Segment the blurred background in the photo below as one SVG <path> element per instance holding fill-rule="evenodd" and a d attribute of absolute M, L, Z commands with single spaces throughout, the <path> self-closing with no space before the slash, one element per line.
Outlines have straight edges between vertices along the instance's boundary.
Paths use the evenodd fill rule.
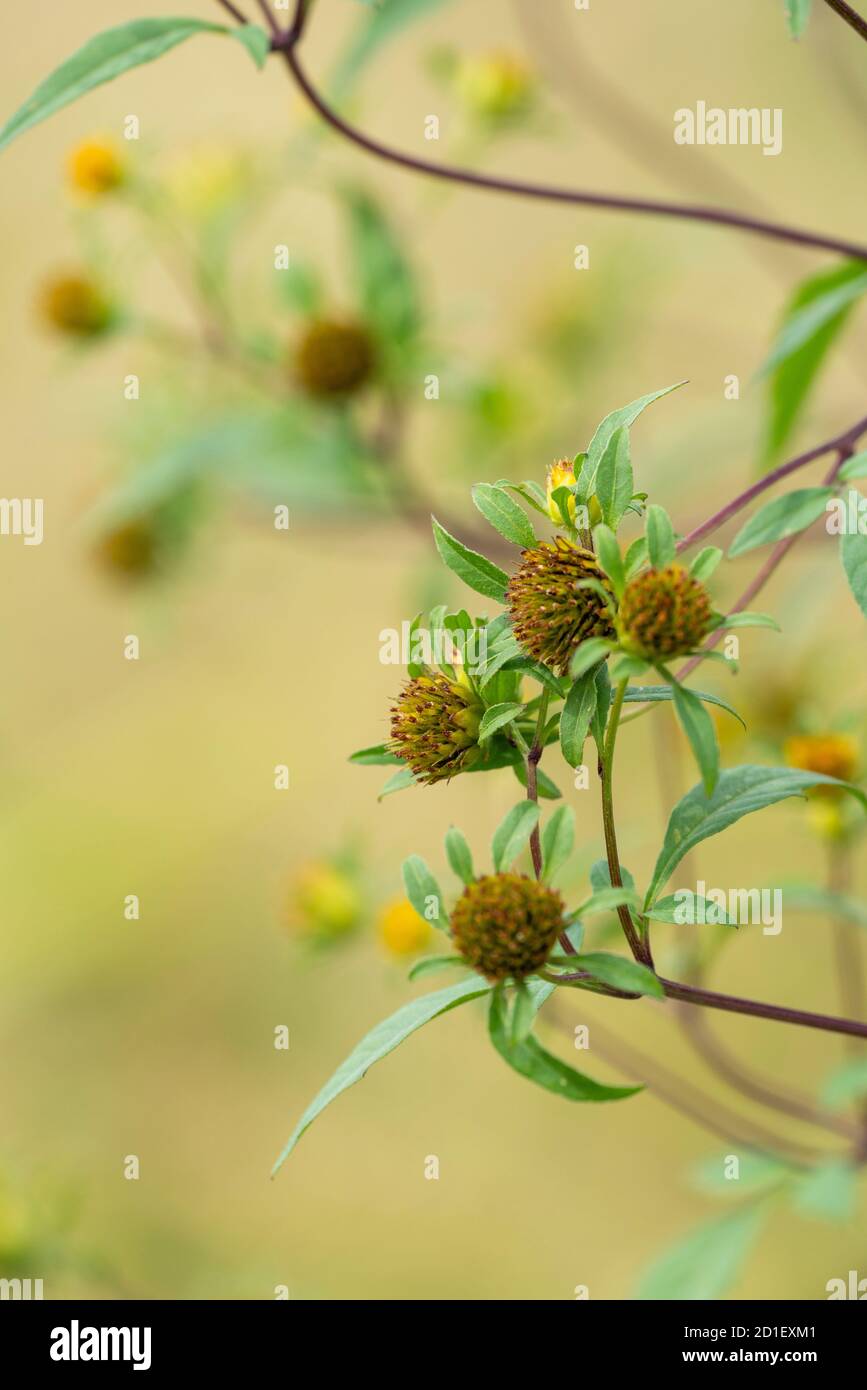
<path fill-rule="evenodd" d="M 687 530 L 755 477 L 773 454 L 767 383 L 756 376 L 795 288 L 835 258 L 707 228 L 449 190 L 376 163 L 316 127 L 275 62 L 258 74 L 241 49 L 208 35 L 90 95 L 3 152 L 3 495 L 45 498 L 45 543 L 0 542 L 3 649 L 2 824 L 0 1274 L 44 1277 L 46 1297 L 270 1298 L 279 1284 L 303 1299 L 511 1299 L 630 1298 L 643 1269 L 676 1237 L 724 1208 L 694 1181 L 695 1165 L 727 1148 L 647 1094 L 616 1106 L 572 1107 L 518 1080 L 486 1044 L 483 1008 L 470 1005 L 423 1030 L 320 1118 L 274 1183 L 268 1170 L 303 1107 L 366 1030 L 431 983 L 406 984 L 406 963 L 426 945 L 400 925 L 400 860 L 417 851 L 446 879 L 442 834 L 456 822 L 486 864 L 491 831 L 520 792 L 510 772 L 378 799 L 383 769 L 349 766 L 352 750 L 382 741 L 401 672 L 380 663 L 380 634 L 438 600 L 484 609 L 436 564 L 425 518 L 432 504 L 469 539 L 483 530 L 467 494 L 473 480 L 543 478 L 550 461 L 585 447 L 599 419 L 628 400 L 687 377 L 690 385 L 652 408 L 632 432 L 637 482 Z M 410 152 L 553 182 L 732 206 L 857 240 L 866 210 L 853 171 L 863 165 L 864 69 L 856 38 L 820 4 L 802 41 L 787 38 L 779 0 L 573 6 L 566 0 L 462 0 L 430 6 L 362 63 L 360 5 L 319 0 L 304 51 L 307 68 L 366 129 Z M 742 634 L 742 673 L 701 676 L 743 712 L 751 732 L 720 722 L 725 761 L 779 761 L 789 735 L 842 728 L 859 738 L 867 672 L 863 626 L 826 536 L 809 536 L 760 600 L 785 630 Z M 856 1214 L 835 1227 L 776 1208 L 734 1291 L 747 1298 L 822 1298 L 827 1279 L 867 1265 L 864 1197 Z M 790 914 L 778 939 L 744 930 L 715 966 L 715 987 L 817 1010 L 840 1011 L 826 920 Z M 413 278 L 394 311 L 408 333 L 359 404 L 332 403 L 304 374 L 304 339 L 313 321 L 358 322 L 382 297 L 364 271 L 384 254 L 388 283 Z M 666 713 L 623 731 L 617 789 L 624 860 L 640 881 L 652 867 L 672 802 L 695 780 Z M 703 846 L 692 871 L 712 885 L 822 881 L 828 849 L 809 807 L 789 802 Z M 34 0 L 5 10 L 0 58 L 6 115 L 92 32 L 165 6 Z M 786 440 L 782 458 L 838 432 L 864 413 L 865 322 L 853 317 Z M 835 1038 L 727 1016 L 711 1022 L 736 1053 L 773 1077 L 817 1087 L 846 1054 Z M 666 1010 L 568 998 L 559 1008 L 567 1025 L 605 1023 L 650 1056 L 723 1095 Z M 784 149 L 676 147 L 672 114 L 696 103 L 783 108 Z M 596 789 L 574 791 L 555 747 L 544 764 L 576 808 L 582 840 L 567 889 L 580 894 L 600 849 Z M 85 147 L 116 145 L 124 179 L 103 188 Z M 721 607 L 749 581 L 753 555 L 720 571 Z M 657 927 L 661 965 L 677 964 L 682 929 Z M 569 1036 L 541 1023 L 547 1046 L 569 1049 Z M 191 0 L 187 12 L 220 21 L 217 6 Z M 587 1070 L 612 1081 L 619 1075 L 596 1056 Z M 814 1133 L 782 1119 L 781 1132 L 815 1141 Z M 279 245 L 289 247 L 290 273 L 274 270 Z M 426 1156 L 439 1157 L 439 1181 L 424 1179 Z M 590 269 L 574 268 L 577 245 L 589 246 Z M 127 635 L 139 637 L 140 659 L 124 659 Z M 126 1156 L 139 1157 L 140 1179 L 124 1178 Z M 439 116 L 439 142 L 424 139 L 429 115 Z M 123 139 L 128 116 L 139 118 L 140 139 Z"/>

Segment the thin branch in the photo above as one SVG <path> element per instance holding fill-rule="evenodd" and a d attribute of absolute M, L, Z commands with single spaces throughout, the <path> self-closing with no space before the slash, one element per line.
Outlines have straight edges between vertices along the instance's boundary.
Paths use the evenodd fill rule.
<path fill-rule="evenodd" d="M 249 22 L 237 7 L 232 2 L 232 0 L 217 0 L 217 3 L 221 5 L 232 17 L 239 25 L 246 26 Z"/>
<path fill-rule="evenodd" d="M 542 757 L 544 746 L 543 741 L 550 695 L 546 687 L 541 693 L 536 728 L 533 743 L 526 755 L 527 799 L 538 805 L 538 765 Z M 542 879 L 543 863 L 538 818 L 530 837 L 530 847 L 535 876 L 537 880 Z"/>
<path fill-rule="evenodd" d="M 859 260 L 867 260 L 867 247 L 787 225 L 718 208 L 681 204 L 669 201 L 632 198 L 501 178 L 445 164 L 436 164 L 383 144 L 352 125 L 330 107 L 308 78 L 297 56 L 297 44 L 303 32 L 306 9 L 303 0 L 299 0 L 296 20 L 288 34 L 273 45 L 283 55 L 297 85 L 310 104 L 330 127 L 346 139 L 373 156 L 402 168 L 434 178 L 484 190 L 567 204 L 656 216 L 662 216 L 726 227 L 795 244 L 834 252 Z"/>
<path fill-rule="evenodd" d="M 258 6 L 268 26 L 270 32 L 274 38 L 282 39 L 283 32 L 274 15 L 268 0 L 257 0 Z"/>
<path fill-rule="evenodd" d="M 867 1023 L 863 1022 L 749 1000 L 666 979 L 658 976 L 667 997 L 690 1004 L 732 1012 L 855 1037 L 867 1039 Z"/>
<path fill-rule="evenodd" d="M 867 40 L 867 22 L 844 0 L 825 0 L 826 4 L 863 39 Z"/>
<path fill-rule="evenodd" d="M 737 514 L 753 500 L 787 476 L 819 458 L 833 451 L 839 451 L 858 441 L 863 434 L 867 433 L 867 417 L 864 417 L 842 434 L 813 448 L 772 470 L 697 527 L 678 542 L 677 550 L 680 554 L 708 536 Z"/>

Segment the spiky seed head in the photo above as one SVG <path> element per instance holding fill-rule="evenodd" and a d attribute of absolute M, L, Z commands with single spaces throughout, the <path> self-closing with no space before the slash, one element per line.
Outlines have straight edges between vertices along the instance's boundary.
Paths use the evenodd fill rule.
<path fill-rule="evenodd" d="M 454 941 L 462 956 L 489 980 L 521 979 L 541 967 L 548 957 L 563 926 L 564 903 L 558 892 L 521 874 L 504 873 L 479 878 L 467 886 L 452 911 L 451 924 Z"/>
<path fill-rule="evenodd" d="M 68 163 L 68 172 L 71 185 L 78 192 L 93 196 L 98 196 L 112 191 L 121 185 L 125 178 L 124 164 L 114 143 L 104 140 L 87 140 L 71 151 Z"/>
<path fill-rule="evenodd" d="M 298 346 L 295 357 L 295 370 L 302 387 L 308 394 L 318 398 L 331 399 L 353 394 L 366 384 L 372 374 L 375 364 L 375 347 L 369 334 L 363 326 L 356 323 L 322 319 L 308 325 Z"/>
<path fill-rule="evenodd" d="M 706 636 L 712 624 L 711 602 L 705 587 L 691 576 L 683 566 L 673 563 L 661 569 L 651 569 L 640 574 L 627 585 L 620 602 L 617 623 L 620 640 L 626 650 L 652 661 L 678 657 L 694 650 Z"/>
<path fill-rule="evenodd" d="M 819 735 L 804 735 L 794 736 L 787 740 L 784 751 L 786 762 L 792 767 L 836 778 L 842 781 L 852 781 L 858 770 L 860 751 L 858 741 L 851 736 L 840 733 L 828 733 Z M 841 795 L 841 789 L 821 786 L 814 789 L 817 795 Z"/>
<path fill-rule="evenodd" d="M 53 327 L 72 336 L 83 338 L 91 338 L 99 336 L 109 328 L 113 317 L 112 307 L 102 290 L 94 281 L 84 275 L 72 274 L 57 277 L 47 283 L 42 289 L 41 304 L 44 317 Z"/>
<path fill-rule="evenodd" d="M 451 681 L 441 672 L 426 669 L 424 673 L 408 680 L 391 710 L 392 749 L 412 770 L 418 781 L 429 784 L 448 779 L 472 766 L 481 757 L 477 739 L 484 706 L 473 688 L 464 680 Z"/>
<path fill-rule="evenodd" d="M 547 504 L 549 516 L 555 524 L 562 525 L 563 518 L 559 507 L 552 494 L 559 488 L 565 486 L 572 486 L 575 482 L 574 466 L 572 460 L 562 459 L 552 464 L 547 471 L 546 482 Z M 567 509 L 570 519 L 574 524 L 576 506 L 574 496 L 567 502 Z"/>
<path fill-rule="evenodd" d="M 561 674 L 565 674 L 574 651 L 585 640 L 591 637 L 613 638 L 615 634 L 606 604 L 597 590 L 578 587 L 584 580 L 596 580 L 608 589 L 608 583 L 592 552 L 558 535 L 555 540 L 524 551 L 521 565 L 509 581 L 506 600 L 517 640 L 534 658 Z"/>

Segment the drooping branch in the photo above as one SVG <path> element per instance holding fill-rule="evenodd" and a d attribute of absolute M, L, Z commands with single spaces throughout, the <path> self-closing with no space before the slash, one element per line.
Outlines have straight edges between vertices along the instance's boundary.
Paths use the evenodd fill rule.
<path fill-rule="evenodd" d="M 867 40 L 867 21 L 860 15 L 844 0 L 825 0 L 826 4 L 863 39 Z"/>

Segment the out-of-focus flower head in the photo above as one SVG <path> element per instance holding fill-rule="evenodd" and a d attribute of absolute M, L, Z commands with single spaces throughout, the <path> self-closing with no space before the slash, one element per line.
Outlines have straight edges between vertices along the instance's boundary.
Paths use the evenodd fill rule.
<path fill-rule="evenodd" d="M 115 308 L 103 287 L 87 273 L 71 273 L 56 276 L 45 283 L 41 289 L 40 304 L 43 317 L 53 328 L 72 337 L 83 339 L 94 339 L 103 335 L 111 328 L 116 316 Z"/>
<path fill-rule="evenodd" d="M 68 158 L 68 177 L 72 189 L 89 197 L 97 197 L 114 191 L 125 182 L 127 170 L 117 146 L 110 140 L 94 138 L 84 141 L 73 149 Z"/>
<path fill-rule="evenodd" d="M 537 86 L 534 73 L 519 56 L 506 52 L 493 52 L 481 56 L 461 57 L 457 60 L 454 78 L 457 93 L 470 115 L 488 124 L 499 125 L 514 123 L 530 113 L 536 100 Z"/>
<path fill-rule="evenodd" d="M 295 350 L 294 359 L 295 374 L 303 390 L 310 396 L 324 400 L 348 397 L 360 391 L 368 382 L 374 371 L 376 355 L 374 343 L 367 329 L 361 323 L 328 319 L 317 319 L 308 324 Z"/>
<path fill-rule="evenodd" d="M 250 186 L 251 178 L 250 161 L 238 150 L 218 145 L 205 145 L 184 152 L 171 162 L 164 176 L 164 185 L 177 208 L 191 219 L 206 220 L 220 214 L 244 197 Z"/>
<path fill-rule="evenodd" d="M 379 912 L 376 925 L 377 933 L 381 944 L 390 955 L 399 958 L 409 957 L 421 953 L 429 944 L 432 934 L 430 926 L 421 918 L 407 898 L 398 898 L 386 904 Z"/>
<path fill-rule="evenodd" d="M 303 936 L 321 942 L 328 942 L 345 937 L 358 926 L 362 912 L 362 898 L 354 877 L 346 870 L 331 862 L 325 860 L 309 863 L 299 872 L 292 886 L 290 897 L 289 915 L 290 925 Z"/>

